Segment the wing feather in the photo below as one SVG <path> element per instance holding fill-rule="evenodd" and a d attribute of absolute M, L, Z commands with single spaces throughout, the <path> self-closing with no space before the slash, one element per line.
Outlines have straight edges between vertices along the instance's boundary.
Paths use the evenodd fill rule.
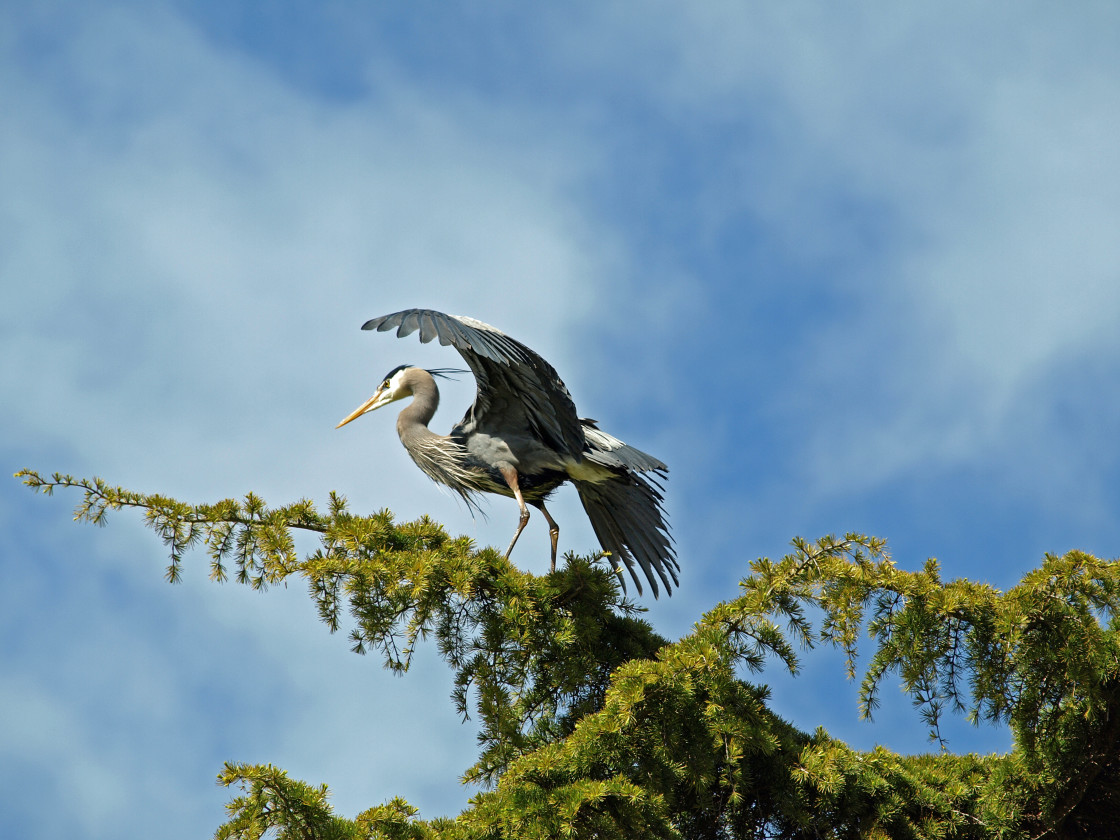
<path fill-rule="evenodd" d="M 397 327 L 396 337 L 406 337 L 419 329 L 422 343 L 438 338 L 441 344 L 455 347 L 475 376 L 477 387 L 476 401 L 462 421 L 493 432 L 531 433 L 560 454 L 580 459 L 584 449 L 584 431 L 568 390 L 552 366 L 534 351 L 491 326 L 471 318 L 449 315 L 432 310 L 410 309 L 369 320 L 361 327 L 366 330 L 387 331 Z"/>
<path fill-rule="evenodd" d="M 661 493 L 640 475 L 621 470 L 614 479 L 601 482 L 576 482 L 581 501 L 601 545 L 624 564 L 640 594 L 643 588 L 638 568 L 652 588 L 655 599 L 659 593 L 658 579 L 664 586 L 667 594 L 671 594 L 673 586 L 678 586 L 679 567 L 664 518 Z"/>

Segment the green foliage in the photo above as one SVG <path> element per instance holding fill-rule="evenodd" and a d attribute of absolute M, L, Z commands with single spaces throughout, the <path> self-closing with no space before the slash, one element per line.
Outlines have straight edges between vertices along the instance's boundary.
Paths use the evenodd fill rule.
<path fill-rule="evenodd" d="M 1120 565 L 1077 552 L 1049 557 L 1007 593 L 966 580 L 943 581 L 932 559 L 916 572 L 901 571 L 886 555 L 883 541 L 858 535 L 793 542 L 793 552 L 778 561 L 756 560 L 735 597 L 712 608 L 687 637 L 670 644 L 652 631 L 604 563 L 568 555 L 561 571 L 539 578 L 517 570 L 493 550 L 453 538 L 429 519 L 397 524 L 386 510 L 366 518 L 349 513 L 344 499 L 333 494 L 324 515 L 308 501 L 270 509 L 256 496 L 199 506 L 111 487 L 103 481 L 16 474 L 40 492 L 70 486 L 83 492 L 75 517 L 102 524 L 109 510 L 138 508 L 171 551 L 168 579 L 175 581 L 187 550 L 204 547 L 216 581 L 228 576 L 259 589 L 300 575 L 332 633 L 347 624 L 355 651 L 378 650 L 390 670 L 407 671 L 415 645 L 431 636 L 456 676 L 453 700 L 460 713 L 477 715 L 481 755 L 463 778 L 485 788 L 458 819 L 424 821 L 399 798 L 347 820 L 331 813 L 325 787 L 311 787 L 270 766 L 226 765 L 220 783 L 240 788 L 219 838 L 541 838 L 550 837 L 823 838 L 1017 838 L 1113 836 L 1120 807 Z M 938 742 L 945 711 L 1008 725 L 1015 739 L 1013 752 L 1000 756 L 931 754 L 902 757 L 885 750 L 855 751 L 822 732 L 802 733 L 769 710 L 767 690 L 746 679 L 773 661 L 797 673 L 798 652 L 822 643 L 843 649 L 853 678 L 859 647 L 869 641 L 872 651 L 859 688 L 862 713 L 873 714 L 884 680 L 896 674 Z M 321 547 L 301 559 L 293 548 L 294 530 L 318 533 Z"/>
<path fill-rule="evenodd" d="M 269 765 L 263 766 L 227 765 L 219 777 L 219 783 L 228 786 L 240 783 L 245 794 L 233 798 L 226 808 L 233 817 L 214 835 L 221 840 L 257 840 L 273 829 L 280 840 L 292 840 L 309 837 L 337 840 L 359 836 L 350 822 L 334 817 L 327 802 L 328 793 L 325 784 L 315 788 L 302 782 L 290 780 L 284 772 Z"/>

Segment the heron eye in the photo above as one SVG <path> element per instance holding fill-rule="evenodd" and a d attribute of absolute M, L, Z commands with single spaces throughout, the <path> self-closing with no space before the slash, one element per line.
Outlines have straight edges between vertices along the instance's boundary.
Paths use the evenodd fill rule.
<path fill-rule="evenodd" d="M 390 381 L 391 380 L 387 379 L 382 383 L 382 388 L 387 390 L 390 386 Z"/>

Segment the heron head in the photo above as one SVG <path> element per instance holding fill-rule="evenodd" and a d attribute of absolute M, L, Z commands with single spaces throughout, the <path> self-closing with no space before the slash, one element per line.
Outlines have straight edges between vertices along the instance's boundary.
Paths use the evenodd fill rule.
<path fill-rule="evenodd" d="M 411 395 L 413 391 L 410 383 L 406 381 L 408 372 L 413 369 L 411 365 L 401 365 L 388 373 L 383 379 L 373 396 L 340 422 L 336 428 L 340 428 L 364 414 Z"/>

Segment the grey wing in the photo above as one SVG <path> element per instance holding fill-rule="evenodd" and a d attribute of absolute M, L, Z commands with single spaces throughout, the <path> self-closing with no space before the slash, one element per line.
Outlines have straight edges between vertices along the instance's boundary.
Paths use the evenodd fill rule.
<path fill-rule="evenodd" d="M 421 343 L 438 339 L 441 344 L 455 347 L 475 376 L 477 387 L 476 401 L 464 419 L 489 430 L 528 431 L 558 452 L 579 458 L 584 451 L 584 431 L 567 388 L 551 365 L 534 351 L 493 327 L 471 318 L 450 315 L 427 309 L 411 309 L 368 320 L 362 330 L 386 331 L 396 328 L 397 337 L 406 337 L 419 329 Z"/>

